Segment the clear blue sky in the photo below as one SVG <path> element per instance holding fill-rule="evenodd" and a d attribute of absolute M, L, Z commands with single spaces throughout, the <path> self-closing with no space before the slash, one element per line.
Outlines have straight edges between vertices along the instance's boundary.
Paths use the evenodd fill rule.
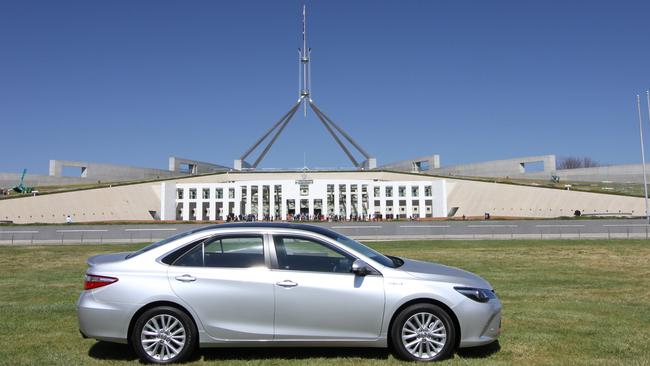
<path fill-rule="evenodd" d="M 603 163 L 628 163 L 640 160 L 634 95 L 650 88 L 650 1 L 448 1 L 308 1 L 314 101 L 382 163 L 433 153 L 441 154 L 443 165 L 540 154 L 589 156 Z M 0 171 L 18 171 L 24 167 L 35 173 L 47 173 L 47 159 L 81 160 L 164 168 L 170 154 L 229 165 L 297 100 L 297 49 L 300 45 L 300 15 L 303 1 L 83 1 L 2 1 L 0 9 Z M 301 167 L 305 152 L 309 167 L 351 166 L 348 161 L 312 114 L 305 118 L 298 114 L 268 155 L 262 167 Z"/>

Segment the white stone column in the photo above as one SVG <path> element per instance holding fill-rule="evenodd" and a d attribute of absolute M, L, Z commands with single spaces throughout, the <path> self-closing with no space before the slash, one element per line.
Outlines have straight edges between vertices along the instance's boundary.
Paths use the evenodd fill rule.
<path fill-rule="evenodd" d="M 350 184 L 346 184 L 346 219 L 350 218 L 351 214 L 351 186 Z"/>
<path fill-rule="evenodd" d="M 169 182 L 161 182 L 161 201 L 160 216 L 160 220 L 175 220 L 176 216 L 176 184 Z"/>
<path fill-rule="evenodd" d="M 374 192 L 374 186 L 369 184 L 368 187 L 367 198 L 368 196 L 368 210 L 367 214 L 370 219 L 374 216 L 375 212 L 374 199 L 375 201 Z"/>
<path fill-rule="evenodd" d="M 363 199 L 362 184 L 357 184 L 357 213 L 359 218 L 361 218 L 363 214 Z"/>
<path fill-rule="evenodd" d="M 275 215 L 275 184 L 270 184 L 269 187 L 269 216 L 272 217 Z"/>
<path fill-rule="evenodd" d="M 406 200 L 406 213 L 407 219 L 410 219 L 413 214 L 412 207 L 412 198 L 411 185 L 406 185 L 406 190 L 405 194 Z"/>
<path fill-rule="evenodd" d="M 241 207 L 241 197 L 242 199 L 241 192 L 241 186 L 235 185 L 233 184 L 232 189 L 233 187 L 235 192 L 234 199 L 234 212 L 232 212 L 236 218 L 240 213 Z"/>
<path fill-rule="evenodd" d="M 288 209 L 286 201 L 287 199 L 287 194 L 286 189 L 287 189 L 283 183 L 282 186 L 282 201 L 280 202 L 281 212 L 281 219 L 283 220 L 287 220 L 287 215 Z"/>
<path fill-rule="evenodd" d="M 339 215 L 340 213 L 340 206 L 339 201 L 340 197 L 340 193 L 338 184 L 334 184 L 334 215 Z"/>
<path fill-rule="evenodd" d="M 263 189 L 264 185 L 258 185 L 257 188 L 258 201 L 257 206 L 257 220 L 262 220 L 263 218 L 263 210 L 264 206 L 263 195 Z M 251 207 L 251 213 L 252 211 L 252 205 Z"/>
<path fill-rule="evenodd" d="M 252 213 L 252 187 L 250 184 L 246 185 L 246 201 L 244 210 L 244 215 L 248 215 Z"/>
<path fill-rule="evenodd" d="M 189 221 L 190 217 L 190 212 L 189 193 L 189 189 L 187 188 L 183 188 L 183 205 L 182 220 L 187 221 Z"/>
<path fill-rule="evenodd" d="M 201 186 L 197 186 L 196 191 L 197 191 L 196 202 L 196 206 L 195 210 L 196 214 L 196 221 L 200 221 L 204 220 L 203 213 L 203 205 L 204 201 L 203 196 L 203 187 Z"/>
<path fill-rule="evenodd" d="M 426 217 L 425 199 L 424 194 L 424 189 L 425 185 L 424 184 L 420 184 L 419 189 L 419 216 L 422 218 Z"/>
<path fill-rule="evenodd" d="M 210 192 L 210 196 L 209 203 L 210 203 L 209 208 L 209 220 L 213 221 L 216 220 L 216 214 L 217 216 L 216 208 L 217 204 L 216 193 L 216 188 L 212 186 L 212 187 L 209 188 Z"/>

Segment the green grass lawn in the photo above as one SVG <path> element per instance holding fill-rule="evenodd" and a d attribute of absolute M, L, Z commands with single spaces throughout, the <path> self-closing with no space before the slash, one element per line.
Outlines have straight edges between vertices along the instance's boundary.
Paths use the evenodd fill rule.
<path fill-rule="evenodd" d="M 495 287 L 504 304 L 503 333 L 498 345 L 460 352 L 439 365 L 650 365 L 650 242 L 629 240 L 613 241 L 516 241 L 428 241 L 371 243 L 373 247 L 388 254 L 439 262 L 472 271 L 488 279 Z M 0 247 L 0 364 L 13 365 L 29 364 L 48 365 L 131 365 L 139 364 L 133 353 L 125 346 L 82 339 L 78 332 L 74 305 L 82 286 L 86 258 L 93 254 L 136 249 L 142 245 Z M 403 364 L 384 349 L 211 349 L 202 351 L 191 364 L 238 365 L 378 365 Z"/>

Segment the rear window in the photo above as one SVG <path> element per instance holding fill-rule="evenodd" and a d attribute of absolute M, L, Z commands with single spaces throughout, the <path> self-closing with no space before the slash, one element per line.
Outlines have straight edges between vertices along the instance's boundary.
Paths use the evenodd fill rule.
<path fill-rule="evenodd" d="M 144 247 L 139 250 L 132 253 L 127 256 L 126 259 L 132 258 L 171 242 L 176 240 L 193 234 L 207 229 L 205 228 L 199 228 L 193 230 L 181 233 L 151 244 Z"/>

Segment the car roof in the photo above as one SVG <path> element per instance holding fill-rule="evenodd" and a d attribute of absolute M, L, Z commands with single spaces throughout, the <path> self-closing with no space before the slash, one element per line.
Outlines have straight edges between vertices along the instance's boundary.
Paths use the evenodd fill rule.
<path fill-rule="evenodd" d="M 267 228 L 288 229 L 303 230 L 317 233 L 331 237 L 335 232 L 327 228 L 321 226 L 306 224 L 298 224 L 282 222 L 239 222 L 235 223 L 227 223 L 207 226 L 195 230 L 195 232 L 214 229 L 241 228 L 260 228 L 262 229 Z"/>

